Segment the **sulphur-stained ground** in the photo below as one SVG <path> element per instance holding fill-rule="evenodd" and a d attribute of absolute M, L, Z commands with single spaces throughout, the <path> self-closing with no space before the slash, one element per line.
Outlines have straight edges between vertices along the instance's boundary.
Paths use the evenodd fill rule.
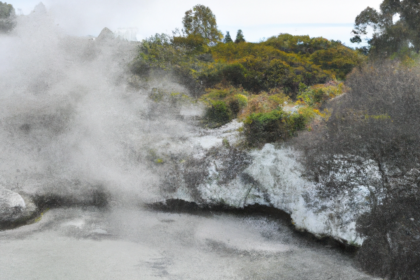
<path fill-rule="evenodd" d="M 197 215 L 155 212 L 139 208 L 103 210 L 69 208 L 46 211 L 39 222 L 12 230 L 0 231 L 0 279 L 26 279 L 127 279 L 306 279 L 356 279 L 361 280 L 376 279 L 363 273 L 355 267 L 351 256 L 335 248 L 315 243 L 298 236 L 286 225 L 281 222 L 259 216 L 236 216 L 228 214 L 213 214 Z"/>

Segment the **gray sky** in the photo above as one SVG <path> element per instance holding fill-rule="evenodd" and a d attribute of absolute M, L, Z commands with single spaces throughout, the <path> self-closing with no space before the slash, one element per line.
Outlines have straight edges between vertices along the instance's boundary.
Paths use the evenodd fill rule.
<path fill-rule="evenodd" d="M 142 39 L 157 33 L 169 33 L 176 28 L 182 28 L 182 18 L 185 12 L 197 4 L 202 4 L 208 6 L 216 16 L 219 29 L 224 33 L 229 30 L 233 39 L 238 29 L 242 29 L 247 41 L 257 42 L 264 38 L 284 33 L 289 33 L 295 35 L 309 35 L 313 37 L 321 36 L 329 39 L 340 40 L 348 45 L 355 18 L 362 10 L 369 6 L 377 9 L 383 0 L 317 0 L 243 0 L 239 1 L 224 0 L 131 0 L 45 0 L 43 2 L 47 8 L 54 16 L 58 24 L 68 33 L 78 35 L 97 35 L 105 25 L 113 31 L 119 28 L 134 27 L 138 28 L 138 39 Z M 16 0 L 10 2 L 17 11 L 27 15 L 40 0 Z"/>

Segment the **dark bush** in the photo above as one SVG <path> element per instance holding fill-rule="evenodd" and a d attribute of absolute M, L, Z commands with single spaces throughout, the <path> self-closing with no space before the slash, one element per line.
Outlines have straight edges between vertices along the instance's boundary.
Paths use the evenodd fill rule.
<path fill-rule="evenodd" d="M 368 237 L 360 249 L 357 257 L 362 268 L 378 276 L 387 276 L 391 279 L 419 279 L 420 273 L 419 260 L 420 262 L 420 204 L 418 198 L 420 194 L 417 184 L 420 183 L 418 171 L 411 174 L 410 182 L 416 185 L 399 185 L 395 192 L 391 191 L 383 204 L 378 206 L 376 211 L 363 216 L 358 220 L 358 231 Z M 410 190 L 414 192 L 401 195 L 402 190 Z"/>
<path fill-rule="evenodd" d="M 265 143 L 274 142 L 281 139 L 285 139 L 288 135 L 286 125 L 284 119 L 285 115 L 283 111 L 279 110 L 274 110 L 267 113 L 254 113 L 248 116 L 245 121 L 244 128 L 244 132 L 247 142 L 252 146 L 257 146 L 261 145 Z"/>
<path fill-rule="evenodd" d="M 233 63 L 235 64 L 229 64 L 224 67 L 222 71 L 222 74 L 224 78 L 231 82 L 231 84 L 235 86 L 239 86 L 244 82 L 246 74 L 246 70 L 244 66 L 238 63 Z"/>
<path fill-rule="evenodd" d="M 224 81 L 231 85 L 235 86 L 239 86 L 245 83 L 246 70 L 242 64 L 236 63 L 230 64 L 215 64 L 215 68 L 211 68 L 204 71 L 200 74 L 199 79 L 204 82 L 206 87 L 213 87 L 218 84 Z"/>
<path fill-rule="evenodd" d="M 306 156 L 307 175 L 320 184 L 320 190 L 323 195 L 346 195 L 360 186 L 365 186 L 369 190 L 368 203 L 371 210 L 360 218 L 357 223 L 358 232 L 366 239 L 359 251 L 358 260 L 364 269 L 379 276 L 391 279 L 420 279 L 420 271 L 417 266 L 420 262 L 420 218 L 419 214 L 420 196 L 419 188 L 420 184 L 420 73 L 418 68 L 408 68 L 397 63 L 385 62 L 380 64 L 371 64 L 353 72 L 348 78 L 347 85 L 352 89 L 331 105 L 332 114 L 328 121 L 313 132 L 300 137 L 298 141 Z M 341 172 L 339 176 L 334 176 L 337 172 Z"/>
<path fill-rule="evenodd" d="M 204 118 L 207 125 L 209 127 L 213 128 L 218 127 L 227 123 L 232 120 L 232 112 L 226 102 L 222 101 L 211 101 L 212 105 L 211 106 L 207 108 Z"/>

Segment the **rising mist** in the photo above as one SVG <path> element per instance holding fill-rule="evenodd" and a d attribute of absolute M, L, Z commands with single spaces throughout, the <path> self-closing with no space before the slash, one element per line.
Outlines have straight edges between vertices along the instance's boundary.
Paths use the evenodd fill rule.
<path fill-rule="evenodd" d="M 158 199 L 158 178 L 144 162 L 154 143 L 186 135 L 188 127 L 174 116 L 179 113 L 160 110 L 148 97 L 152 87 L 168 88 L 186 92 L 180 85 L 151 78 L 141 84 L 141 88 L 130 86 L 128 82 L 132 77 L 127 65 L 135 58 L 138 44 L 116 39 L 105 35 L 94 40 L 86 38 L 68 36 L 56 25 L 41 3 L 30 15 L 17 17 L 17 27 L 10 33 L 0 36 L 0 96 L 2 107 L 0 114 L 1 123 L 0 136 L 1 145 L 0 184 L 15 191 L 41 195 L 45 193 L 69 196 L 82 201 L 92 190 L 101 189 L 112 194 L 144 200 Z"/>

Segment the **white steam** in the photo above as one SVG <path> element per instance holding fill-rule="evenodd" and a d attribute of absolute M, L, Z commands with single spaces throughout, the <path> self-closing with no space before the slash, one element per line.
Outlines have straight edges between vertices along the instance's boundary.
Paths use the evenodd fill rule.
<path fill-rule="evenodd" d="M 153 199 L 157 196 L 154 187 L 157 183 L 158 178 L 152 174 L 143 161 L 144 156 L 151 144 L 159 140 L 184 135 L 186 126 L 176 120 L 167 121 L 161 118 L 156 112 L 152 112 L 147 89 L 139 90 L 128 86 L 129 72 L 126 65 L 134 58 L 137 46 L 126 42 L 115 40 L 100 40 L 92 41 L 82 38 L 65 36 L 41 4 L 29 16 L 19 16 L 17 27 L 9 34 L 0 36 L 0 100 L 2 108 L 0 112 L 0 184 L 7 188 L 31 193 L 50 192 L 61 194 L 82 195 L 91 187 L 101 185 L 112 193 L 136 194 L 144 199 Z"/>

